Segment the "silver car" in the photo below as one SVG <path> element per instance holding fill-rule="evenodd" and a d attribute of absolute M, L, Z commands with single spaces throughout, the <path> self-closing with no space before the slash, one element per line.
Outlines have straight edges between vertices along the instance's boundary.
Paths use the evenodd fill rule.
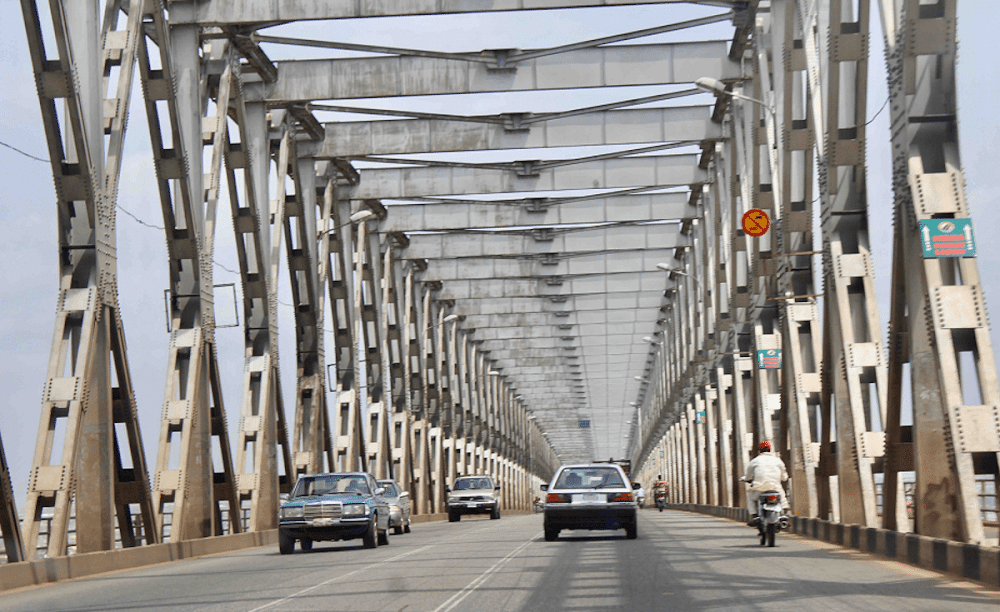
<path fill-rule="evenodd" d="M 572 465 L 560 467 L 549 485 L 542 485 L 542 490 L 547 491 L 544 509 L 544 536 L 546 541 L 555 541 L 562 529 L 577 529 L 600 530 L 625 529 L 627 539 L 637 539 L 637 505 L 634 492 L 640 486 L 637 482 L 631 484 L 625 473 L 618 465 L 602 464 Z"/>
<path fill-rule="evenodd" d="M 450 489 L 446 487 L 447 497 L 447 509 L 449 522 L 457 522 L 464 514 L 489 514 L 491 519 L 500 519 L 500 501 L 499 496 L 500 486 L 496 484 L 490 476 L 477 475 L 475 476 L 465 476 L 457 478 Z"/>
<path fill-rule="evenodd" d="M 396 481 L 388 480 L 379 480 L 377 484 L 384 489 L 383 495 L 389 505 L 390 511 L 390 525 L 393 529 L 394 534 L 410 533 L 411 511 L 411 501 L 408 492 L 403 490 Z"/>

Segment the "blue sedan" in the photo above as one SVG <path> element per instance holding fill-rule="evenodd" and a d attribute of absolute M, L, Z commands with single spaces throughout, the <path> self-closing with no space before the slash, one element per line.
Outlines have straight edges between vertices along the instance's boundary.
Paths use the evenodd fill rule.
<path fill-rule="evenodd" d="M 362 539 L 366 548 L 375 548 L 379 545 L 387 545 L 390 516 L 390 508 L 383 494 L 384 490 L 369 473 L 362 472 L 347 472 L 304 475 L 299 478 L 288 499 L 282 503 L 279 513 L 279 550 L 281 554 L 292 554 L 297 539 L 303 552 L 311 550 L 314 541 L 328 541 Z"/>

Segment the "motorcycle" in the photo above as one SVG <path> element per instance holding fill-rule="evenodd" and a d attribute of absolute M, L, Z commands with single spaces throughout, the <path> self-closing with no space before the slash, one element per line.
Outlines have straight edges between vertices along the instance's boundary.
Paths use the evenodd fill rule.
<path fill-rule="evenodd" d="M 661 513 L 665 509 L 667 502 L 667 492 L 665 483 L 658 481 L 654 486 L 654 499 L 655 505 Z"/>
<path fill-rule="evenodd" d="M 784 515 L 781 503 L 781 491 L 770 489 L 759 493 L 758 500 L 758 509 L 756 523 L 761 546 L 775 547 L 775 537 L 778 532 L 789 528 L 788 516 Z M 753 485 L 750 480 L 747 485 Z"/>

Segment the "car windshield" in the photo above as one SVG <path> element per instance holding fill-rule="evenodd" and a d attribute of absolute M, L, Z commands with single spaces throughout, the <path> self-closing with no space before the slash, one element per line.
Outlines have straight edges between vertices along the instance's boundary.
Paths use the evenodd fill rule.
<path fill-rule="evenodd" d="M 395 497 L 399 496 L 393 483 L 388 483 L 380 482 L 379 486 L 384 488 L 384 492 L 383 495 L 387 497 Z"/>
<path fill-rule="evenodd" d="M 454 487 L 455 490 L 492 489 L 489 478 L 464 478 L 456 481 Z"/>
<path fill-rule="evenodd" d="M 553 488 L 560 489 L 591 489 L 621 487 L 626 486 L 619 473 L 616 469 L 608 467 L 582 467 L 578 468 L 566 468 L 560 474 Z"/>
<path fill-rule="evenodd" d="M 306 476 L 299 479 L 292 493 L 291 498 L 306 497 L 331 494 L 354 494 L 369 495 L 370 491 L 365 477 L 357 474 L 333 474 L 317 476 Z"/>

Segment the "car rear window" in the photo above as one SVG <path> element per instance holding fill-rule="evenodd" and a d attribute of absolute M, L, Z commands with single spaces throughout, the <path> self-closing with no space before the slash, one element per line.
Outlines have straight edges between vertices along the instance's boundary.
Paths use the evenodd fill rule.
<path fill-rule="evenodd" d="M 578 468 L 565 468 L 559 475 L 554 488 L 561 489 L 589 489 L 622 487 L 626 486 L 619 473 L 616 469 L 608 467 L 580 467 Z"/>

